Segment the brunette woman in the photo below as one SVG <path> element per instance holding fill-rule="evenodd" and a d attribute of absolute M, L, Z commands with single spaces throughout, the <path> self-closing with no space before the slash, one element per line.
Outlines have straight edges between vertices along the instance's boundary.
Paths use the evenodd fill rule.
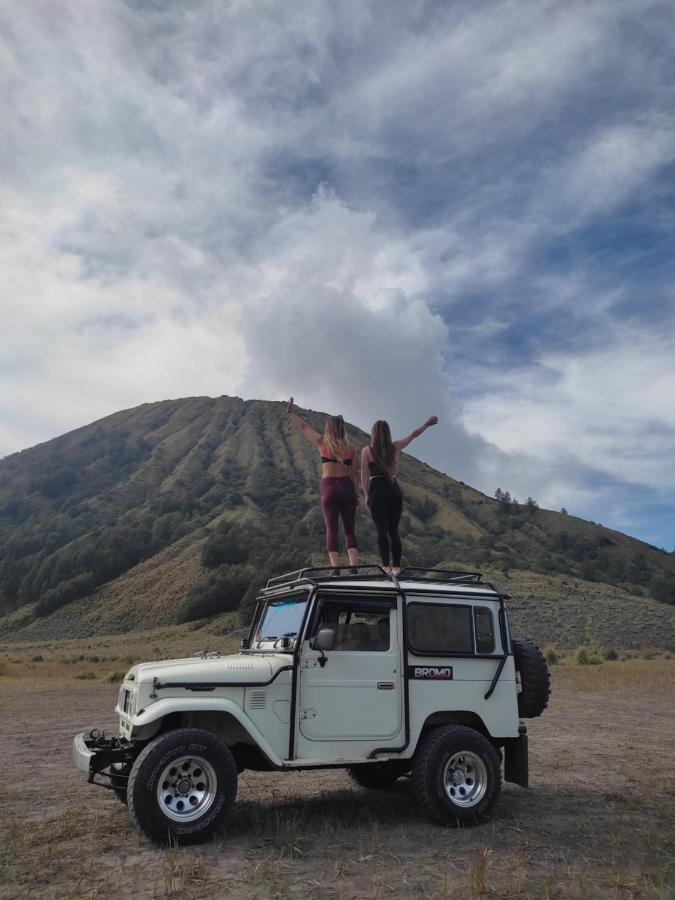
<path fill-rule="evenodd" d="M 357 460 L 356 449 L 348 440 L 342 416 L 331 416 L 326 421 L 323 436 L 315 431 L 293 411 L 293 397 L 287 403 L 287 412 L 292 422 L 317 448 L 321 457 L 322 478 L 321 483 L 321 502 L 326 528 L 326 543 L 330 564 L 335 567 L 339 566 L 338 543 L 338 522 L 341 517 L 345 536 L 349 565 L 356 566 L 358 562 L 358 548 L 355 530 L 355 514 L 359 502 L 357 487 Z"/>
<path fill-rule="evenodd" d="M 361 479 L 366 501 L 377 530 L 379 550 L 384 570 L 395 575 L 400 574 L 401 544 L 398 528 L 402 510 L 402 495 L 395 477 L 400 452 L 429 427 L 438 423 L 438 417 L 432 416 L 421 426 L 402 439 L 392 441 L 389 424 L 383 420 L 375 421 L 371 431 L 371 444 L 363 449 L 361 460 Z"/>

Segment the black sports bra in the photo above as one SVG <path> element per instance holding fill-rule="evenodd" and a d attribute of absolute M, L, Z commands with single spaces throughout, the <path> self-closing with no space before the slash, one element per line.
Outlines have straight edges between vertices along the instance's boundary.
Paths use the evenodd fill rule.
<path fill-rule="evenodd" d="M 321 463 L 340 463 L 346 466 L 352 466 L 352 458 L 347 459 L 343 460 L 338 460 L 334 458 L 321 456 Z"/>

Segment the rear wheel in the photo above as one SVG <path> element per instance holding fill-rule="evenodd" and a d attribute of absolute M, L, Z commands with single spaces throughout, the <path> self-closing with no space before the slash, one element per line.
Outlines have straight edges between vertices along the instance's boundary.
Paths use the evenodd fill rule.
<path fill-rule="evenodd" d="M 501 785 L 500 756 L 492 745 L 482 734 L 464 726 L 444 726 L 429 732 L 423 740 L 417 752 L 412 774 L 412 789 L 417 802 L 428 817 L 440 824 L 449 825 L 473 824 L 492 809 L 499 795 Z"/>
<path fill-rule="evenodd" d="M 347 770 L 351 778 L 363 788 L 384 790 L 389 789 L 410 769 L 410 764 L 405 765 L 395 762 L 383 762 L 349 767 Z"/>
<path fill-rule="evenodd" d="M 134 763 L 129 777 L 127 795 L 129 814 L 133 823 L 150 838 L 161 843 L 173 840 L 182 843 L 196 843 L 204 840 L 223 824 L 235 800 L 237 787 L 237 767 L 228 747 L 220 738 L 209 732 L 196 729 L 177 729 L 162 736 L 145 747 Z"/>

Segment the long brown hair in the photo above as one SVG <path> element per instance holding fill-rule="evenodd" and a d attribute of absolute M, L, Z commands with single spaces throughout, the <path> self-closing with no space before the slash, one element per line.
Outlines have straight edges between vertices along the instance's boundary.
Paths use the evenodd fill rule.
<path fill-rule="evenodd" d="M 397 459 L 397 450 L 392 441 L 390 428 L 388 422 L 384 420 L 377 420 L 373 425 L 371 431 L 371 452 L 372 460 L 375 466 L 379 467 L 389 480 L 393 480 Z"/>
<path fill-rule="evenodd" d="M 326 421 L 322 441 L 323 445 L 335 460 L 342 461 L 345 457 L 346 450 L 349 446 L 344 421 L 342 416 L 329 416 Z"/>

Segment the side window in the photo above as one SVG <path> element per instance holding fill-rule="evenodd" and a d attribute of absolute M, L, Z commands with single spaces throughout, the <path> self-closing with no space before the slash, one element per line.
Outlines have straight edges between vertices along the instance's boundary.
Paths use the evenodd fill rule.
<path fill-rule="evenodd" d="M 335 600 L 323 601 L 315 630 L 315 634 L 322 628 L 332 628 L 335 632 L 335 641 L 332 651 L 384 652 L 390 649 L 391 642 L 390 633 L 390 620 L 391 610 L 388 606 Z"/>
<path fill-rule="evenodd" d="M 492 653 L 495 648 L 495 638 L 492 609 L 486 607 L 474 607 L 474 615 L 476 638 L 476 649 L 478 653 Z"/>
<path fill-rule="evenodd" d="M 470 606 L 448 605 L 425 603 L 410 603 L 408 607 L 408 632 L 411 651 L 429 655 L 436 653 L 440 655 L 451 653 L 474 653 L 473 626 Z"/>

